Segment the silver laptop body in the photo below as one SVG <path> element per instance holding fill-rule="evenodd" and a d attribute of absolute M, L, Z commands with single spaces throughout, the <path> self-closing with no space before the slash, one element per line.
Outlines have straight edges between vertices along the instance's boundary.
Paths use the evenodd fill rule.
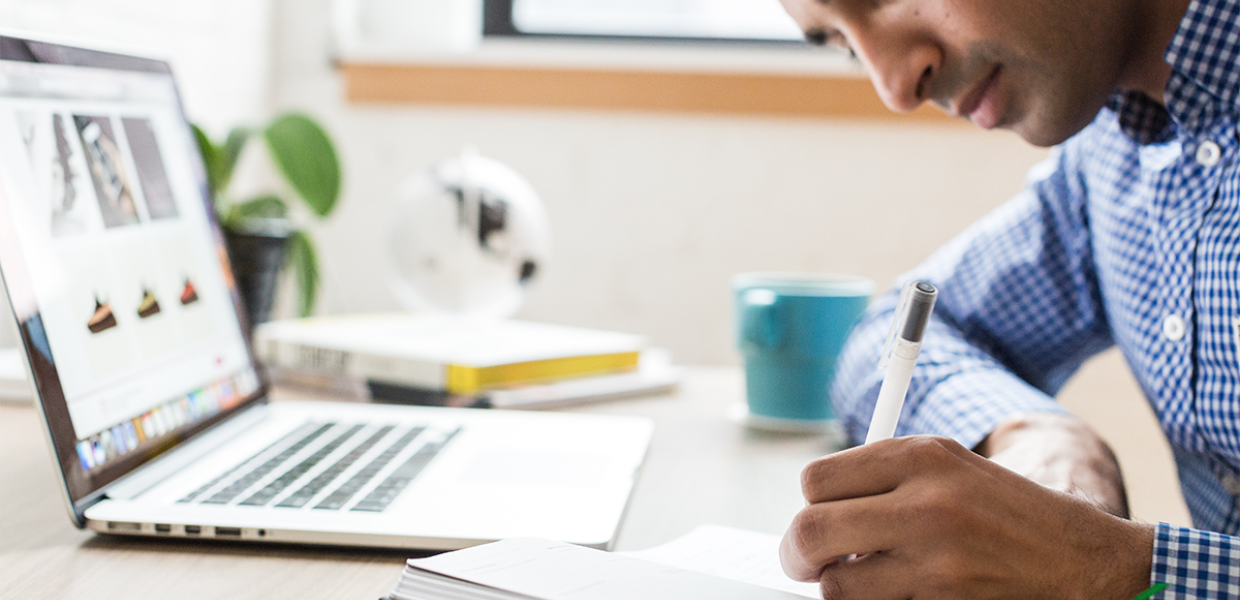
<path fill-rule="evenodd" d="M 266 402 L 266 388 L 245 335 L 241 304 L 207 192 L 204 168 L 168 65 L 163 61 L 0 35 L 0 262 L 73 523 L 109 534 L 449 550 L 508 537 L 545 537 L 607 549 L 613 542 L 652 433 L 649 421 L 635 418 L 322 402 Z"/>

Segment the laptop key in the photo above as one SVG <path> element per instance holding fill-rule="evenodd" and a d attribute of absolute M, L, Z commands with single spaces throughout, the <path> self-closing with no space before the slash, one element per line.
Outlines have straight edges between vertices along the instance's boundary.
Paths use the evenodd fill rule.
<path fill-rule="evenodd" d="M 227 504 L 264 477 L 277 468 L 336 425 L 335 423 L 328 423 L 321 426 L 282 452 L 206 499 L 201 502 L 204 504 Z"/>
<path fill-rule="evenodd" d="M 381 512 L 387 508 L 406 487 L 410 484 L 449 441 L 455 435 L 456 430 L 445 436 L 441 441 L 428 443 L 418 450 L 403 464 L 391 473 L 382 483 L 377 486 L 365 497 L 354 506 L 350 511 L 367 512 Z"/>
<path fill-rule="evenodd" d="M 325 458 L 333 453 L 349 439 L 364 427 L 363 425 L 354 425 L 345 432 L 316 451 L 297 465 L 290 469 L 238 504 L 244 506 L 264 506 L 271 501 L 290 485 L 298 480 Z"/>
<path fill-rule="evenodd" d="M 320 492 L 389 434 L 396 427 L 389 425 L 383 427 L 363 442 L 357 446 L 328 469 L 322 472 L 311 481 L 276 505 L 281 508 L 300 508 L 304 506 Z"/>
<path fill-rule="evenodd" d="M 381 471 L 418 437 L 426 427 L 414 427 L 389 446 L 378 456 L 315 506 L 314 509 L 338 510 L 343 507 Z"/>

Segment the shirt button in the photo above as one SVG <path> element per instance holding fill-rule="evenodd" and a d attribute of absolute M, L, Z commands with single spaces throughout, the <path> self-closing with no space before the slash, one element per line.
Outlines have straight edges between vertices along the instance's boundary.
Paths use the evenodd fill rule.
<path fill-rule="evenodd" d="M 1181 316 L 1174 314 L 1170 314 L 1165 317 L 1162 324 L 1163 335 L 1170 341 L 1180 341 L 1184 336 L 1186 332 L 1186 325 L 1184 320 Z"/>
<path fill-rule="evenodd" d="M 1199 146 L 1196 153 L 1196 160 L 1201 166 L 1208 167 L 1212 167 L 1218 164 L 1221 158 L 1222 153 L 1220 148 L 1214 141 L 1206 141 Z"/>

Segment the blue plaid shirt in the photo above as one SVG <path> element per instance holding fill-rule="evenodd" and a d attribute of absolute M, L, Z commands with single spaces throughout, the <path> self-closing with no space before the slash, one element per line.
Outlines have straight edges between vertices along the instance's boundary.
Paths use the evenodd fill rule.
<path fill-rule="evenodd" d="M 1024 192 L 963 233 L 907 276 L 935 282 L 942 291 L 901 420 L 900 434 L 931 433 L 953 437 L 968 447 L 976 446 L 999 423 L 1019 413 L 1063 411 L 1051 398 L 1087 358 L 1115 344 L 1120 347 L 1171 443 L 1195 529 L 1158 525 L 1150 580 L 1171 585 L 1159 598 L 1240 598 L 1240 473 L 1240 148 L 1237 125 L 1240 114 L 1240 0 L 1194 0 L 1164 57 L 1173 70 L 1161 105 L 1138 93 L 1116 92 L 1091 125 L 1055 150 L 1049 160 L 1033 170 Z M 882 375 L 874 366 L 897 300 L 892 293 L 876 301 L 853 335 L 840 360 L 834 394 L 838 411 L 853 440 L 863 440 Z"/>

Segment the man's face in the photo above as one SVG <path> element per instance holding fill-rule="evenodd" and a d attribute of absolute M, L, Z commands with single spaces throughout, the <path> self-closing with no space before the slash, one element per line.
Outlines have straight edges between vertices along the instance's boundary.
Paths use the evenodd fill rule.
<path fill-rule="evenodd" d="M 929 100 L 953 116 L 966 117 L 981 128 L 1009 128 L 1037 146 L 1058 144 L 1086 126 L 1105 103 L 1124 66 L 1126 49 L 1133 45 L 1124 32 L 1134 30 L 1128 0 L 780 0 L 811 41 L 849 47 L 866 68 L 882 101 L 893 110 L 904 113 Z"/>

